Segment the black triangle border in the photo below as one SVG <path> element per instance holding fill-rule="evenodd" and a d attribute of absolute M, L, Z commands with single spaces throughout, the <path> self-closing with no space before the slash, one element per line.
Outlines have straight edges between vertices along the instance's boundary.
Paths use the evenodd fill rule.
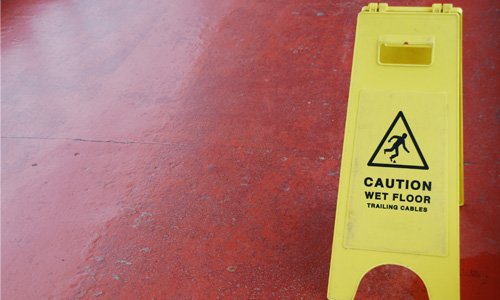
<path fill-rule="evenodd" d="M 429 167 L 414 136 L 404 115 L 402 111 L 399 112 L 387 131 L 369 161 L 367 165 L 370 166 L 381 167 L 400 168 L 417 169 L 421 169 L 428 170 Z M 405 165 L 384 164 L 380 163 L 375 163 L 373 162 L 383 145 L 392 130 L 397 123 L 400 118 L 401 118 L 406 129 L 415 147 L 420 158 L 423 163 L 423 166 Z"/>

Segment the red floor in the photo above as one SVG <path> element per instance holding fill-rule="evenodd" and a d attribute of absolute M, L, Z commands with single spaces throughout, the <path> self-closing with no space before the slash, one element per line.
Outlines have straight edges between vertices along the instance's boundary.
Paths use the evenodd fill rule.
<path fill-rule="evenodd" d="M 65 1 L 6 1 L 2 1 L 2 299 L 325 299 L 326 292 L 356 15 L 366 1 L 303 1 L 178 0 L 164 1 L 113 0 Z M 500 277 L 498 153 L 499 145 L 498 59 L 500 18 L 497 1 L 457 1 L 454 5 L 464 7 L 464 61 L 466 206 L 461 209 L 461 290 L 463 299 L 500 299 Z M 420 298 L 426 293 L 415 276 L 386 268 L 367 276 L 360 289 L 359 299 Z M 393 1 L 390 5 L 430 5 L 433 1 Z"/>

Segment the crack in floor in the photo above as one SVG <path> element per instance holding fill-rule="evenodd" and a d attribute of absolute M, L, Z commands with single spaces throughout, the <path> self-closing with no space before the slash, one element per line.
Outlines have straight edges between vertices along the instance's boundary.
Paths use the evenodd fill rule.
<path fill-rule="evenodd" d="M 13 139 L 44 140 L 67 141 L 85 142 L 96 143 L 101 143 L 124 144 L 129 144 L 148 145 L 152 145 L 173 146 L 182 147 L 189 146 L 186 144 L 169 143 L 161 142 L 151 142 L 131 141 L 109 140 L 88 139 L 80 138 L 75 138 L 53 137 L 44 137 L 22 136 L 2 136 L 1 139 Z"/>

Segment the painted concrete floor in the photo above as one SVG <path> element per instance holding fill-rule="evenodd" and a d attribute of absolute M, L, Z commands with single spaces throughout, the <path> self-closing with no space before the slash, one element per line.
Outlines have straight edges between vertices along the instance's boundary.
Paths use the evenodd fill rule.
<path fill-rule="evenodd" d="M 107 0 L 69 1 L 55 0 L 2 1 L 2 221 L 2 299 L 325 299 L 326 293 L 356 15 L 366 1 L 307 1 L 173 0 L 167 1 Z M 497 1 L 458 1 L 453 4 L 464 9 L 464 95 L 466 206 L 461 209 L 461 290 L 463 299 L 499 299 L 500 274 L 498 165 L 499 153 L 498 48 L 499 9 Z M 358 299 L 425 299 L 425 289 L 418 278 L 397 268 L 386 267 L 368 275 L 358 293 Z M 430 5 L 432 1 L 392 1 L 391 5 Z"/>

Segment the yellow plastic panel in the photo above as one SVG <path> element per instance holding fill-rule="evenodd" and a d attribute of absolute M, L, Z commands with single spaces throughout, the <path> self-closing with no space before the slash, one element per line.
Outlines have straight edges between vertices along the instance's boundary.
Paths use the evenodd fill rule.
<path fill-rule="evenodd" d="M 328 299 L 353 299 L 361 277 L 375 267 L 386 264 L 396 264 L 410 269 L 422 278 L 431 299 L 459 299 L 459 203 L 463 196 L 461 72 L 461 10 L 450 5 L 434 5 L 430 7 L 395 7 L 373 3 L 363 8 L 358 17 L 351 82 L 335 223 L 328 293 Z"/>

